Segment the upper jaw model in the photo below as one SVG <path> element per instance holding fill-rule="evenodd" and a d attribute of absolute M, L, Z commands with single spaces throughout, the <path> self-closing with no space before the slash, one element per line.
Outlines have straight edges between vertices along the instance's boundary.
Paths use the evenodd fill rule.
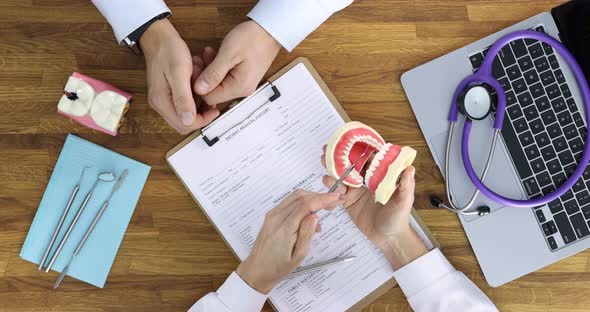
<path fill-rule="evenodd" d="M 375 196 L 375 201 L 383 204 L 387 203 L 397 187 L 399 177 L 405 169 L 412 164 L 416 156 L 416 151 L 410 147 L 403 147 L 385 142 L 383 138 L 373 129 L 359 122 L 354 121 L 345 124 L 332 135 L 328 142 L 325 155 L 327 170 L 332 177 L 338 179 L 351 164 L 366 150 L 368 151 L 355 166 L 349 176 L 342 182 L 351 187 L 357 188 L 365 185 Z M 370 160 L 371 152 L 375 152 L 374 157 Z M 364 169 L 369 161 L 368 168 Z"/>
<path fill-rule="evenodd" d="M 69 78 L 64 88 L 64 92 L 58 104 L 58 112 L 67 116 L 77 121 L 86 126 L 115 136 L 121 124 L 124 115 L 128 109 L 132 95 L 103 82 L 75 72 Z"/>

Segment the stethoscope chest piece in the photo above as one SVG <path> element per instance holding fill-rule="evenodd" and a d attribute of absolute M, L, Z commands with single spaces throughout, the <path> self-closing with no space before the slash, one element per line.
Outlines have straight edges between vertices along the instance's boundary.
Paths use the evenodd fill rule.
<path fill-rule="evenodd" d="M 496 100 L 495 96 L 492 95 L 490 89 L 483 84 L 476 84 L 470 86 L 460 93 L 459 97 L 457 99 L 458 110 L 472 120 L 483 120 L 489 115 Z"/>

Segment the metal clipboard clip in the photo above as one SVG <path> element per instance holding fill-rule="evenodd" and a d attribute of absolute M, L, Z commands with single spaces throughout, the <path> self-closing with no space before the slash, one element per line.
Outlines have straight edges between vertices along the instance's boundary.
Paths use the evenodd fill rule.
<path fill-rule="evenodd" d="M 202 129 L 202 137 L 205 143 L 210 147 L 214 146 L 219 140 L 219 137 L 223 137 L 223 136 L 249 119 L 259 110 L 268 104 L 276 100 L 281 97 L 281 93 L 278 89 L 272 82 L 268 81 L 254 92 L 254 93 L 235 104 L 225 113 L 218 119 L 209 125 Z M 244 119 L 230 127 L 220 134 L 216 136 L 211 138 L 207 137 L 205 132 L 211 127 L 221 120 L 226 116 L 230 115 L 234 110 L 240 106 L 240 104 L 245 103 L 249 100 L 257 95 L 268 87 L 269 85 L 273 91 L 273 95 L 269 97 L 267 101 L 254 110 L 247 116 Z"/>

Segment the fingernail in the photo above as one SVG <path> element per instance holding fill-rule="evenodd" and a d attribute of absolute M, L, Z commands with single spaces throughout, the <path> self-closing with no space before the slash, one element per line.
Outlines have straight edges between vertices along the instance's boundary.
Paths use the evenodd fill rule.
<path fill-rule="evenodd" d="M 206 81 L 202 80 L 198 80 L 197 83 L 197 89 L 199 92 L 203 92 L 203 93 L 208 91 L 209 87 L 209 85 Z"/>
<path fill-rule="evenodd" d="M 320 219 L 318 215 L 314 215 L 314 219 L 313 221 L 314 225 L 317 225 L 318 224 Z"/>
<path fill-rule="evenodd" d="M 413 178 L 415 175 L 415 169 L 416 168 L 412 167 L 410 172 L 410 176 Z"/>
<path fill-rule="evenodd" d="M 194 120 L 193 114 L 190 112 L 184 112 L 181 114 L 181 118 L 182 122 L 185 126 L 191 126 Z"/>

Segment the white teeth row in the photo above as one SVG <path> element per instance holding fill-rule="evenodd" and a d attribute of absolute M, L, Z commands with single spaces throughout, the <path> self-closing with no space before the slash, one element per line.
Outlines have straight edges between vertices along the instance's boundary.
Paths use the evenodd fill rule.
<path fill-rule="evenodd" d="M 60 100 L 58 104 L 58 108 L 62 111 L 72 115 L 80 117 L 86 114 L 90 108 L 94 99 L 95 95 L 95 89 L 84 81 L 78 78 L 70 76 L 66 84 L 64 89 L 66 92 L 75 93 L 79 97 L 75 100 L 71 100 L 64 94 Z"/>
<path fill-rule="evenodd" d="M 97 94 L 92 86 L 80 78 L 70 76 L 64 89 L 67 92 L 76 94 L 78 98 L 74 100 L 70 100 L 65 93 L 61 98 L 58 104 L 58 109 L 63 112 L 75 116 L 80 117 L 88 114 L 98 126 L 111 131 L 116 131 L 128 101 L 126 97 L 112 91 L 104 91 Z"/>
<path fill-rule="evenodd" d="M 90 115 L 95 122 L 100 126 L 111 131 L 115 131 L 119 124 L 124 111 L 128 99 L 112 91 L 104 91 L 97 95 L 90 109 Z"/>
<path fill-rule="evenodd" d="M 375 170 L 379 165 L 380 161 L 384 160 L 384 155 L 385 155 L 392 145 L 392 144 L 388 143 L 386 144 L 385 144 L 383 148 L 379 150 L 379 151 L 375 156 L 369 167 L 366 172 L 364 181 L 366 186 L 368 186 L 371 178 L 372 177 Z"/>
<path fill-rule="evenodd" d="M 363 142 L 368 144 L 378 149 L 379 150 L 383 148 L 383 145 L 377 140 L 373 137 L 368 135 L 362 135 L 358 136 L 354 136 L 350 142 L 346 146 L 343 153 L 342 158 L 344 162 L 345 167 L 352 165 L 348 157 L 353 146 L 358 142 Z M 357 170 L 353 170 L 350 175 L 355 181 L 359 183 L 363 183 L 363 178 Z"/>

